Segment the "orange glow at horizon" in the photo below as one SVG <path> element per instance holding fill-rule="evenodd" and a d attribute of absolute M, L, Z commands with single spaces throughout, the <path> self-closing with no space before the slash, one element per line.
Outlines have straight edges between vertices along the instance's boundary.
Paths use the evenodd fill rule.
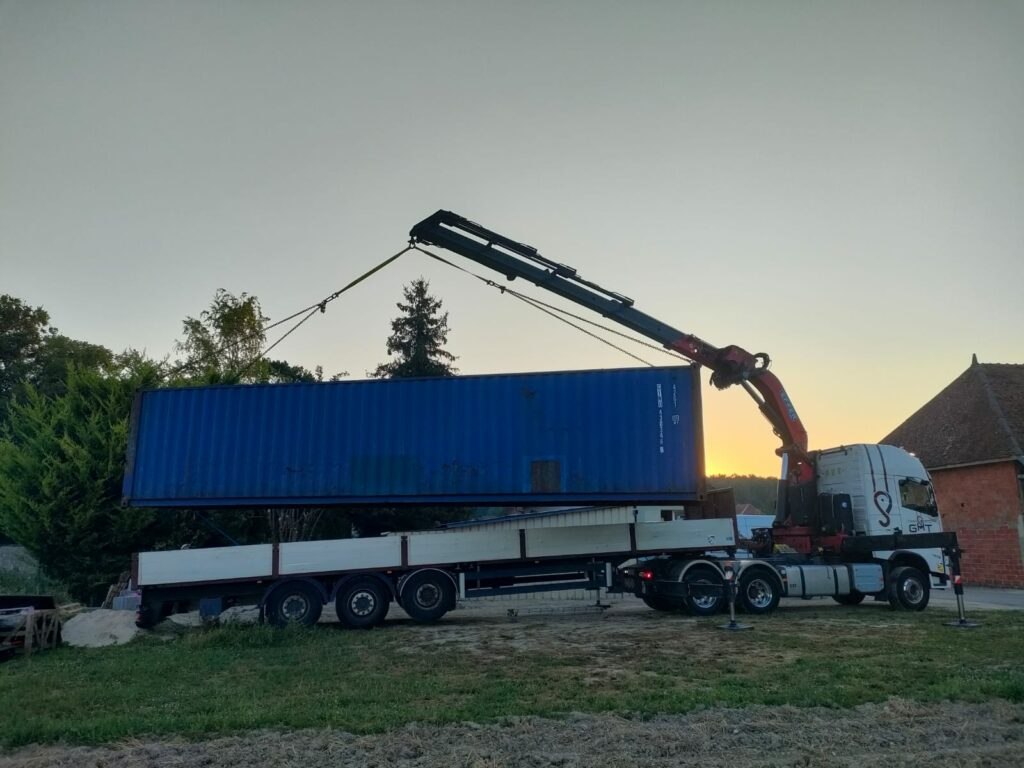
<path fill-rule="evenodd" d="M 785 380 L 787 390 L 809 434 L 809 449 L 816 450 L 858 443 L 878 443 L 963 371 L 970 363 L 969 354 L 948 355 L 920 360 L 886 376 L 866 375 L 861 378 L 845 375 L 842 368 L 828 366 L 818 367 L 821 358 L 788 361 L 778 365 L 775 373 Z M 751 474 L 778 478 L 782 461 L 774 452 L 782 444 L 748 395 L 737 386 L 721 392 L 709 386 L 704 372 L 702 393 L 706 474 Z M 872 371 L 873 362 L 866 353 L 863 360 L 850 359 L 848 370 Z"/>

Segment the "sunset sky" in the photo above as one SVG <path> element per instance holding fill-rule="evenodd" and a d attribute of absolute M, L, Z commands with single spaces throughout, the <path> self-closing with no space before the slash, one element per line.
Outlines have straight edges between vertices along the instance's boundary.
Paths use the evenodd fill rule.
<path fill-rule="evenodd" d="M 160 357 L 171 352 L 185 315 L 200 313 L 218 287 L 255 294 L 273 319 L 312 303 L 401 248 L 412 225 L 438 208 L 451 209 L 578 268 L 582 276 L 634 298 L 639 309 L 714 343 L 767 352 L 809 430 L 812 448 L 879 440 L 969 365 L 972 352 L 984 362 L 1024 362 L 1024 86 L 1024 4 L 1008 2 L 847 3 L 527 2 L 520 3 L 38 2 L 0 2 L 0 290 L 46 308 L 62 332 L 119 350 L 130 346 Z M 423 274 L 450 313 L 450 347 L 463 373 L 621 367 L 636 362 L 419 254 L 409 254 L 337 302 L 274 351 L 292 362 L 362 376 L 380 362 L 402 284 Z M 746 394 L 704 389 L 708 471 L 777 474 L 776 439 Z M 638 350 L 651 363 L 672 362 L 652 350 Z"/>

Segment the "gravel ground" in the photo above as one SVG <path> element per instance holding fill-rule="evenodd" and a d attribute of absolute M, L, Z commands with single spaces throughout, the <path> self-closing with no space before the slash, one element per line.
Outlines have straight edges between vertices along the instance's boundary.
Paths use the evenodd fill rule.
<path fill-rule="evenodd" d="M 516 718 L 498 725 L 463 724 L 439 727 L 414 725 L 379 735 L 359 736 L 337 731 L 258 732 L 197 742 L 134 742 L 98 748 L 49 746 L 27 748 L 0 757 L 0 768 L 80 768 L 174 768 L 274 766 L 285 768 L 357 767 L 362 768 L 550 768 L 699 766 L 703 768 L 769 766 L 888 768 L 943 765 L 992 768 L 1024 765 L 1024 706 L 1005 703 L 922 705 L 897 699 L 847 710 L 754 707 L 741 710 L 712 710 L 686 715 L 636 720 L 610 715 L 572 715 L 564 719 Z"/>

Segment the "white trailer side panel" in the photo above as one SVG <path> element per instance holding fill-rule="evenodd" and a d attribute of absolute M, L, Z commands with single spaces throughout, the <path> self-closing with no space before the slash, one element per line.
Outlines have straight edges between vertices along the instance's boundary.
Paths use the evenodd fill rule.
<path fill-rule="evenodd" d="M 735 536 L 732 519 L 708 519 L 706 520 L 678 520 L 666 522 L 637 524 L 636 529 L 636 539 L 637 549 L 643 551 L 669 550 L 683 547 L 716 549 L 714 548 L 735 546 Z"/>
<path fill-rule="evenodd" d="M 138 580 L 140 586 L 190 583 L 270 577 L 272 571 L 272 544 L 254 545 L 139 553 Z"/>
<path fill-rule="evenodd" d="M 448 531 L 438 535 L 409 535 L 408 540 L 408 561 L 410 565 L 419 565 L 515 559 L 520 556 L 519 543 L 519 535 L 517 530 L 496 530 L 476 532 Z"/>
<path fill-rule="evenodd" d="M 630 548 L 629 525 L 612 525 L 578 526 L 555 528 L 535 528 L 526 531 L 526 557 L 550 557 L 608 553 L 615 552 L 628 552 Z"/>
<path fill-rule="evenodd" d="M 281 575 L 353 570 L 395 568 L 401 566 L 401 537 L 388 537 L 362 538 L 285 543 L 280 545 L 280 571 Z"/>

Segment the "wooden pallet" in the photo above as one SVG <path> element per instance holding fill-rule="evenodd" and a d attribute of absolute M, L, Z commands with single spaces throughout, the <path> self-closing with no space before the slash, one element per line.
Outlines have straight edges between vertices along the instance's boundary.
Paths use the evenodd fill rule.
<path fill-rule="evenodd" d="M 57 609 L 62 620 L 66 620 L 69 618 L 82 612 L 86 608 L 83 604 L 76 602 L 72 602 L 58 605 Z"/>
<path fill-rule="evenodd" d="M 54 609 L 20 611 L 16 609 L 0 611 L 0 657 L 16 653 L 30 654 L 38 651 L 56 647 L 61 641 L 61 623 L 59 611 Z"/>

